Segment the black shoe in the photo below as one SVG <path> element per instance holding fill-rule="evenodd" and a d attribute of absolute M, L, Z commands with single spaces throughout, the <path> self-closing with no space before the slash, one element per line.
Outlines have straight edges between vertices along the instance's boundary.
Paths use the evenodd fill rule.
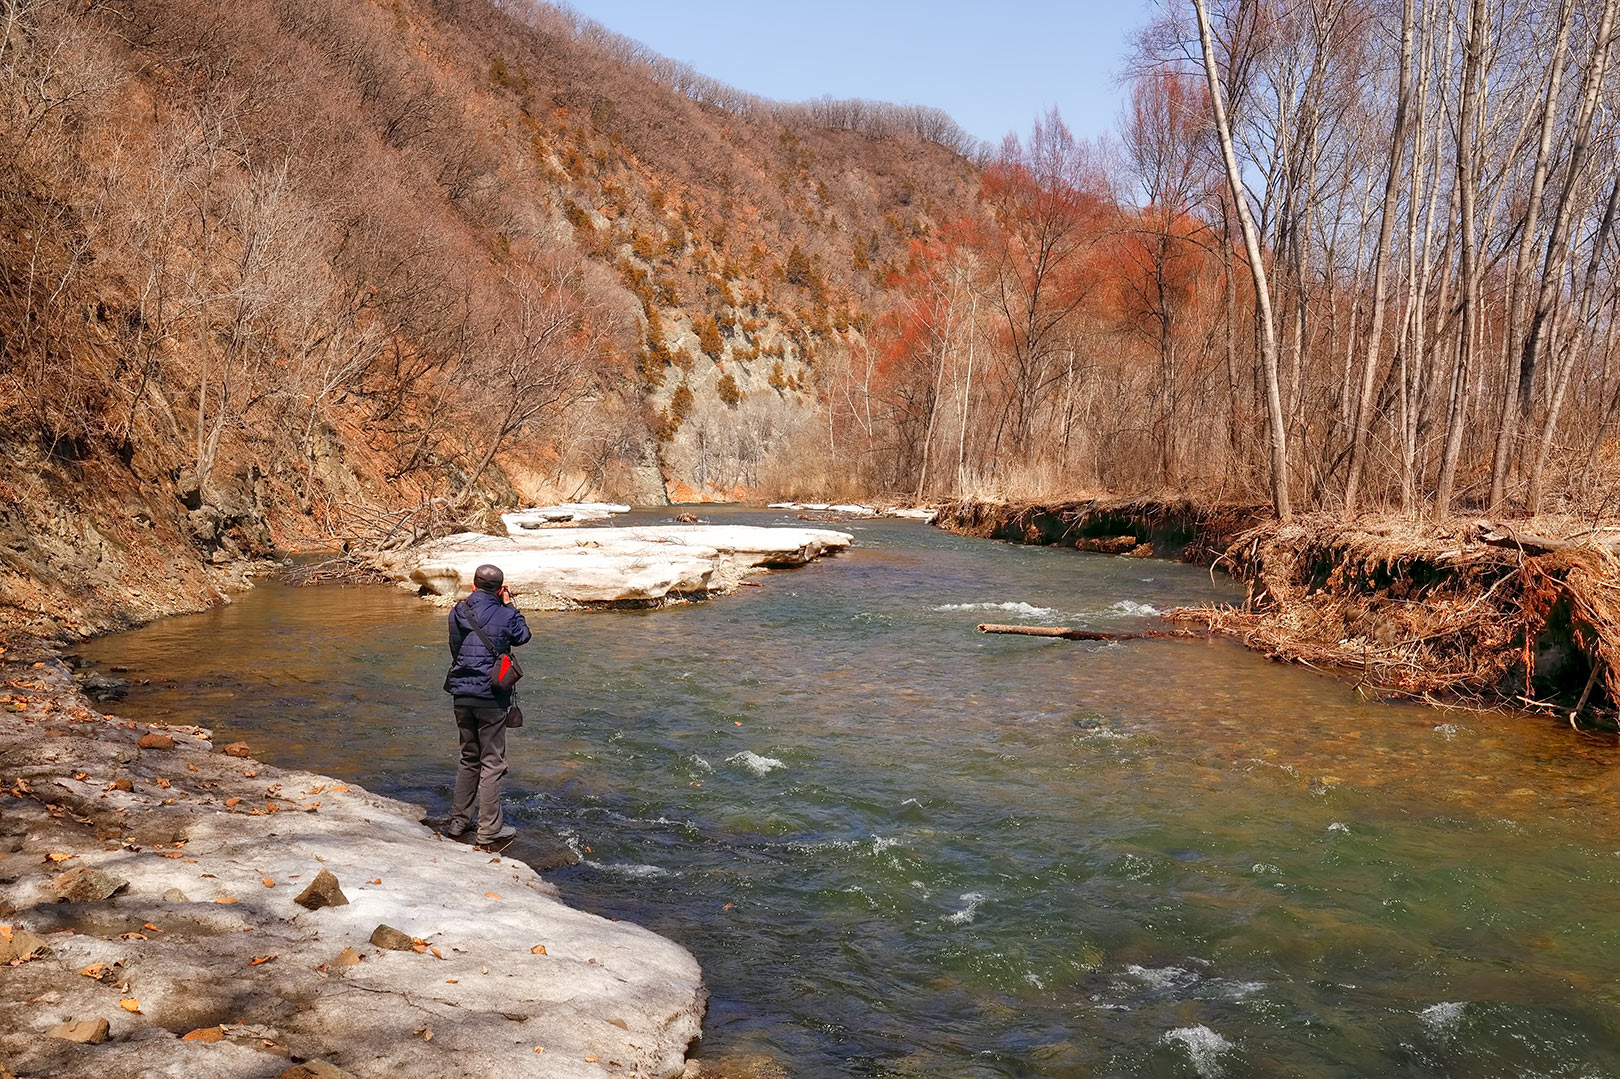
<path fill-rule="evenodd" d="M 513 838 L 517 833 L 516 828 L 507 824 L 491 836 L 479 835 L 475 841 L 480 845 L 488 845 Z"/>

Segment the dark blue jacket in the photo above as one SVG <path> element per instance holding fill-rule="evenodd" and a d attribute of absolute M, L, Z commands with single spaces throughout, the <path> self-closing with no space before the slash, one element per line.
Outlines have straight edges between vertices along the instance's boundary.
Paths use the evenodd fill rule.
<path fill-rule="evenodd" d="M 503 706 L 509 703 L 510 695 L 494 686 L 495 656 L 531 639 L 531 633 L 521 612 L 504 604 L 493 594 L 476 589 L 468 599 L 456 605 L 449 615 L 449 641 L 452 663 L 443 688 L 454 697 L 494 701 Z M 497 651 L 492 654 L 466 619 L 469 607 Z"/>

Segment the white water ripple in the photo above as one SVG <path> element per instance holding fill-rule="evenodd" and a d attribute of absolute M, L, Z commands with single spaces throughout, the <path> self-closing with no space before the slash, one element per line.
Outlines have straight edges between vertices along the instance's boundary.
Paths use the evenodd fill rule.
<path fill-rule="evenodd" d="M 1197 1074 L 1208 1079 L 1223 1075 L 1220 1063 L 1220 1056 L 1233 1048 L 1233 1043 L 1207 1026 L 1198 1025 L 1174 1029 L 1166 1033 L 1161 1040 L 1164 1044 L 1179 1044 L 1185 1049 Z"/>
<path fill-rule="evenodd" d="M 967 904 L 964 908 L 946 916 L 943 920 L 950 924 L 963 925 L 972 923 L 980 906 L 986 897 L 977 891 L 961 894 L 960 899 Z"/>
<path fill-rule="evenodd" d="M 762 756 L 751 751 L 745 750 L 726 759 L 728 763 L 738 764 L 750 771 L 757 776 L 764 776 L 773 770 L 785 768 L 785 763 L 779 759 Z"/>
<path fill-rule="evenodd" d="M 972 611 L 977 610 L 998 610 L 1033 617 L 1049 617 L 1056 612 L 1050 608 L 1040 607 L 1021 601 L 1013 602 L 992 602 L 947 604 L 931 608 L 936 612 Z"/>
<path fill-rule="evenodd" d="M 1437 1035 L 1446 1035 L 1462 1020 L 1465 1002 L 1441 1002 L 1424 1009 L 1419 1014 L 1419 1018 L 1431 1033 Z"/>
<path fill-rule="evenodd" d="M 1113 604 L 1107 609 L 1113 613 L 1134 616 L 1157 616 L 1163 612 L 1151 605 L 1126 599 Z"/>

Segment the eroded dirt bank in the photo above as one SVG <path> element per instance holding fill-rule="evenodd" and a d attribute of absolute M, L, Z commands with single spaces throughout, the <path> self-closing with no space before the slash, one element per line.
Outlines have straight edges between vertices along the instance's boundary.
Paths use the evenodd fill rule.
<path fill-rule="evenodd" d="M 1332 670 L 1374 693 L 1456 703 L 1526 707 L 1556 714 L 1576 725 L 1614 727 L 1614 703 L 1620 700 L 1620 559 L 1599 534 L 1553 519 L 1518 526 L 1475 520 L 1423 525 L 1400 519 L 1345 520 L 1322 513 L 1279 524 L 1263 507 L 1170 500 L 1102 499 L 1057 503 L 956 502 L 942 507 L 935 524 L 959 534 L 1139 556 L 1151 554 L 1218 566 L 1247 585 L 1243 604 L 1171 611 L 1169 618 L 1229 635 L 1274 658 Z"/>
<path fill-rule="evenodd" d="M 95 1076 L 100 1079 L 166 1074 L 231 1077 L 440 1076 L 673 1076 L 699 1073 L 685 1053 L 698 1034 L 706 997 L 697 963 L 685 949 L 646 930 L 570 909 L 528 864 L 442 838 L 422 824 L 422 810 L 325 777 L 268 766 L 246 756 L 247 746 L 218 748 L 201 728 L 146 728 L 103 713 L 75 687 L 70 671 L 47 647 L 13 638 L 0 661 L 0 938 L 0 1072 L 17 1077 Z M 329 902 L 298 902 L 313 884 Z"/>

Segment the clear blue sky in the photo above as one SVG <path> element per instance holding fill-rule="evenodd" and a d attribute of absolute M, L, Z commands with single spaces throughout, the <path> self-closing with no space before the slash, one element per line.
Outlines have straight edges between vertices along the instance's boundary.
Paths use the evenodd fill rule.
<path fill-rule="evenodd" d="M 945 110 L 970 134 L 997 144 L 1008 131 L 1026 135 L 1035 119 L 1055 104 L 1076 136 L 1091 137 L 1114 130 L 1125 92 L 1117 83 L 1133 32 L 1150 19 L 1152 0 L 975 3 L 964 0 L 814 0 L 570 0 L 575 11 L 736 88 L 776 100 L 795 101 L 826 95 L 934 106 Z"/>

